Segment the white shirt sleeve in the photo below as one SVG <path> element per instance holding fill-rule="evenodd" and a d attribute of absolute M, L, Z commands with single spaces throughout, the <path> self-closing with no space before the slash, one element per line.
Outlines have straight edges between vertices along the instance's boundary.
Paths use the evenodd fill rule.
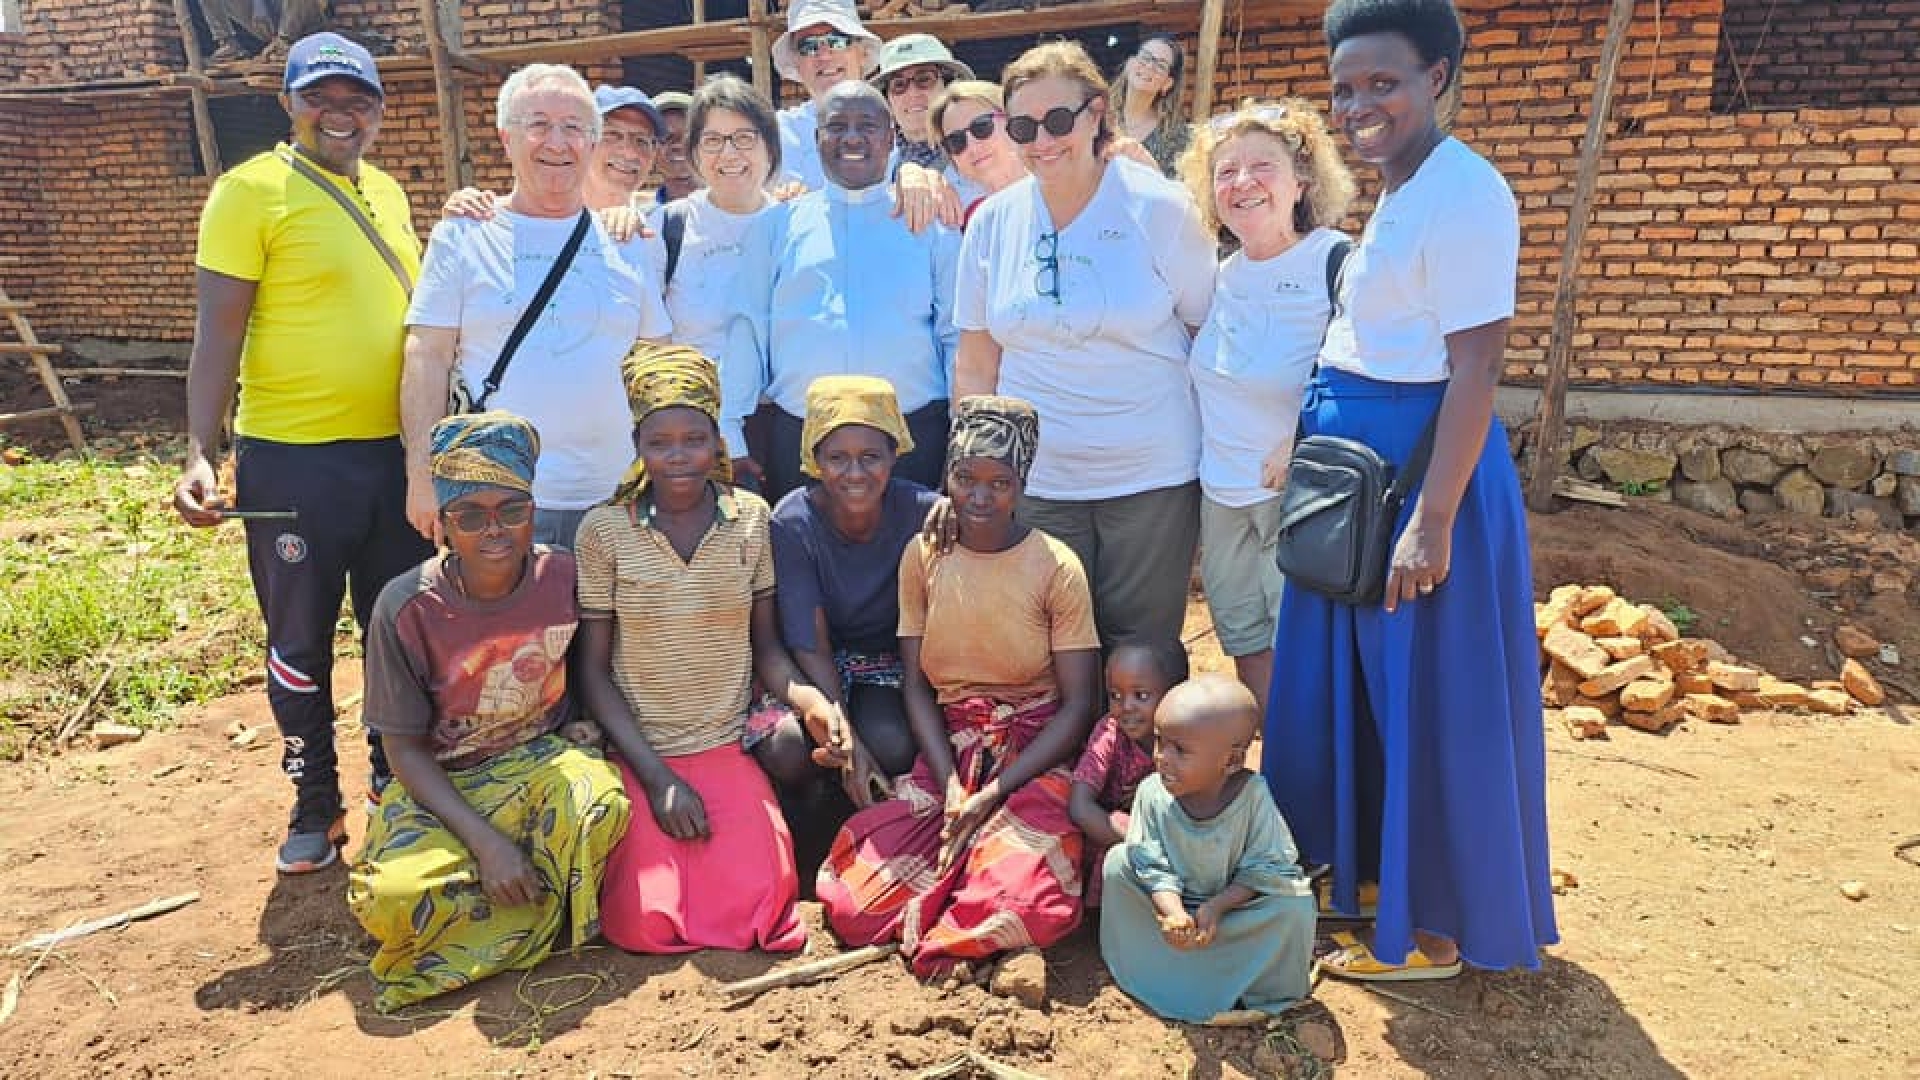
<path fill-rule="evenodd" d="M 467 260 L 461 237 L 464 229 L 458 220 L 443 220 L 434 226 L 422 262 L 420 275 L 411 298 L 405 325 L 447 329 L 461 328 Z"/>
<path fill-rule="evenodd" d="M 1490 170 L 1462 171 L 1444 213 L 1432 214 L 1420 251 L 1422 273 L 1428 292 L 1428 305 L 1442 335 L 1486 325 L 1514 315 L 1520 235 L 1516 204 L 1507 186 Z"/>
<path fill-rule="evenodd" d="M 989 269 L 993 251 L 992 233 L 999 216 L 983 208 L 973 219 L 961 238 L 953 279 L 954 299 L 951 321 L 958 332 L 984 330 L 988 328 Z"/>
<path fill-rule="evenodd" d="M 1217 270 L 1216 243 L 1207 235 L 1198 210 L 1190 199 L 1183 197 L 1176 202 L 1171 200 L 1158 212 L 1153 247 L 1159 272 L 1173 293 L 1175 315 L 1187 326 L 1195 328 L 1204 322 L 1211 302 Z"/>

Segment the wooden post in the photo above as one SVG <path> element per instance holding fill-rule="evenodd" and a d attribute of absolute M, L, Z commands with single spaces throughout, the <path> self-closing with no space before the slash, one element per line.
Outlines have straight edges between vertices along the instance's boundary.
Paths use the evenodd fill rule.
<path fill-rule="evenodd" d="M 1527 505 L 1536 512 L 1552 509 L 1554 484 L 1561 467 L 1564 450 L 1565 407 L 1578 282 L 1578 269 L 1591 208 L 1617 74 L 1634 8 L 1634 0 L 1613 0 L 1604 38 L 1589 117 L 1576 172 L 1576 182 L 1561 259 L 1547 357 L 1548 372 L 1542 391 L 1534 438 L 1533 457 L 1527 485 Z"/>
<path fill-rule="evenodd" d="M 771 45 L 768 22 L 769 17 L 767 0 L 749 0 L 748 7 L 750 27 L 750 52 L 753 86 L 768 98 L 777 108 L 779 100 L 777 95 L 778 77 L 773 68 L 770 49 Z"/>
<path fill-rule="evenodd" d="M 185 0 L 171 0 L 176 22 L 181 33 L 188 72 L 194 79 L 191 90 L 191 111 L 198 145 L 205 172 L 211 178 L 217 178 L 223 171 L 205 89 L 204 64 L 196 32 Z"/>
<path fill-rule="evenodd" d="M 1203 0 L 1198 40 L 1195 83 L 1193 95 L 1193 119 L 1195 124 L 1205 123 L 1212 111 L 1214 87 L 1218 64 L 1219 44 L 1226 0 Z"/>
<path fill-rule="evenodd" d="M 421 14 L 433 68 L 437 109 L 440 121 L 440 144 L 447 191 L 452 192 L 468 186 L 471 180 L 462 89 L 451 63 L 441 0 L 420 0 Z"/>
<path fill-rule="evenodd" d="M 702 59 L 695 59 L 692 65 L 692 85 L 688 91 L 696 90 L 704 82 L 706 74 L 706 62 Z M 697 25 L 705 23 L 706 19 L 705 0 L 691 0 L 692 24 Z"/>

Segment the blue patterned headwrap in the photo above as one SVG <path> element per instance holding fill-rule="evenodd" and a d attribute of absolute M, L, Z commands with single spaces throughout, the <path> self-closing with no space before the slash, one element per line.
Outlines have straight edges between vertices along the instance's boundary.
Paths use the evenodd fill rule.
<path fill-rule="evenodd" d="M 480 413 L 449 415 L 438 422 L 430 432 L 431 471 L 437 504 L 442 507 L 459 498 L 485 487 L 500 487 L 531 494 L 540 444 L 538 433 L 529 422 L 513 414 L 498 410 Z"/>

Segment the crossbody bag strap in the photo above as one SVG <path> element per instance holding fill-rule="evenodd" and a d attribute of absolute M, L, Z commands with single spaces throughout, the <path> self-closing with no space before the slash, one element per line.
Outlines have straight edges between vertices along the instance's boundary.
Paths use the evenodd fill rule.
<path fill-rule="evenodd" d="M 1436 410 L 1425 426 L 1410 456 L 1396 472 L 1388 493 L 1389 498 L 1395 506 L 1402 504 L 1416 483 L 1420 482 L 1427 468 L 1435 440 L 1440 411 Z"/>
<path fill-rule="evenodd" d="M 295 150 L 282 150 L 278 155 L 291 169 L 305 178 L 334 200 L 356 224 L 388 266 L 405 293 L 410 297 L 413 284 L 401 260 L 380 234 L 372 222 L 357 204 L 323 176 Z"/>
<path fill-rule="evenodd" d="M 662 285 L 663 289 L 672 283 L 679 263 L 687 223 L 688 207 L 683 201 L 677 200 L 664 205 L 661 231 L 666 254 Z"/>
<path fill-rule="evenodd" d="M 576 222 L 575 226 L 528 306 L 524 309 L 483 382 L 480 394 L 474 403 L 474 411 L 484 411 L 490 398 L 499 388 L 513 356 L 551 298 L 574 258 L 592 222 L 592 211 L 583 208 Z"/>
<path fill-rule="evenodd" d="M 1325 285 L 1329 302 L 1330 316 L 1338 314 L 1341 308 L 1339 290 L 1343 280 L 1345 267 L 1353 245 L 1351 240 L 1342 238 L 1329 248 L 1325 269 Z"/>

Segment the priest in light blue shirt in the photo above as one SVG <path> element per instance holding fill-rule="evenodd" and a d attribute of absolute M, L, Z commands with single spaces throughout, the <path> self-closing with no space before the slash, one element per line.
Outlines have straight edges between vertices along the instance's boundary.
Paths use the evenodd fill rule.
<path fill-rule="evenodd" d="M 895 465 L 894 473 L 936 489 L 942 485 L 951 369 L 958 336 L 952 324 L 959 235 L 937 224 L 916 236 L 894 214 L 894 198 L 887 176 L 893 128 L 884 97 L 867 83 L 850 80 L 836 85 L 819 100 L 816 141 L 827 184 L 788 205 L 786 233 L 776 250 L 771 301 L 767 395 L 778 407 L 770 429 L 770 461 L 764 462 L 769 502 L 802 484 L 800 439 L 807 387 L 817 376 L 862 373 L 892 382 L 916 446 Z"/>

